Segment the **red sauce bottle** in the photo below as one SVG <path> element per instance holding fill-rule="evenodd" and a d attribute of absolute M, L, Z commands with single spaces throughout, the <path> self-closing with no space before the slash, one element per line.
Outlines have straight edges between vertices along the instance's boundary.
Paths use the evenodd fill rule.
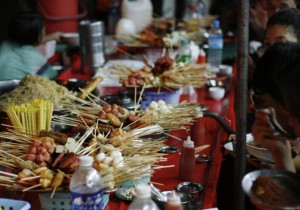
<path fill-rule="evenodd" d="M 168 210 L 183 210 L 183 208 L 181 203 L 180 196 L 176 194 L 177 193 L 173 190 L 170 196 L 168 197 L 165 209 Z"/>
<path fill-rule="evenodd" d="M 179 179 L 186 181 L 192 181 L 194 176 L 195 162 L 195 152 L 194 143 L 190 138 L 190 136 L 188 136 L 187 140 L 183 142 L 183 146 L 181 154 L 179 169 Z"/>
<path fill-rule="evenodd" d="M 200 113 L 199 113 L 195 116 L 195 120 L 193 125 L 191 127 L 190 133 L 191 131 L 191 137 L 194 142 L 195 147 L 196 147 L 200 146 L 204 144 L 205 135 L 205 131 L 204 120 L 202 112 Z"/>

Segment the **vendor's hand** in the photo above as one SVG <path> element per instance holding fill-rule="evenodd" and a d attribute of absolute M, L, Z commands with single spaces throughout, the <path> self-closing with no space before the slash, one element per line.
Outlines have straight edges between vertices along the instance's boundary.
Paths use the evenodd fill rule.
<path fill-rule="evenodd" d="M 54 41 L 60 42 L 61 40 L 62 35 L 63 37 L 63 32 L 56 32 L 49 34 L 43 37 L 42 42 L 43 43 L 45 43 L 51 40 L 56 40 Z"/>
<path fill-rule="evenodd" d="M 266 148 L 267 149 L 271 152 L 273 160 L 275 161 L 276 168 L 289 170 L 291 171 L 295 171 L 295 169 L 292 161 L 291 152 L 291 148 L 290 144 L 288 140 L 283 140 L 282 137 L 278 136 L 270 122 L 270 117 L 271 113 L 269 109 L 264 109 L 256 112 L 256 119 L 254 125 L 253 123 L 252 132 L 253 136 L 256 143 L 262 147 Z"/>
<path fill-rule="evenodd" d="M 270 122 L 270 117 L 271 113 L 269 109 L 261 109 L 263 110 L 256 111 L 256 119 L 253 125 L 252 129 L 252 133 L 254 137 L 256 143 L 262 147 L 266 148 L 271 151 L 271 153 L 275 152 L 276 151 L 281 150 L 285 151 L 286 147 L 285 141 L 282 140 L 281 136 L 278 136 L 276 132 Z"/>

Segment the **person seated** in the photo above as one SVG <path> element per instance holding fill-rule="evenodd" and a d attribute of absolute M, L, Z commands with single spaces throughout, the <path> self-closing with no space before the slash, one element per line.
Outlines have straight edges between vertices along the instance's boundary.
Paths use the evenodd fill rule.
<path fill-rule="evenodd" d="M 57 71 L 53 70 L 51 65 L 48 62 L 46 57 L 34 48 L 41 43 L 49 40 L 54 39 L 58 40 L 62 33 L 58 32 L 46 37 L 45 34 L 44 21 L 42 15 L 35 12 L 27 11 L 15 14 L 12 18 L 9 23 L 8 30 L 8 37 L 7 41 L 3 42 L 0 48 L 0 80 L 4 80 L 21 79 L 28 74 L 36 74 L 53 79 L 57 76 Z"/>
<path fill-rule="evenodd" d="M 258 58 L 272 45 L 277 42 L 289 43 L 294 42 L 300 42 L 300 13 L 298 9 L 288 8 L 289 9 L 284 9 L 274 14 L 268 21 L 266 31 L 264 38 L 264 43 L 262 48 L 257 56 Z M 254 114 L 255 112 L 254 108 L 250 100 L 251 89 L 249 88 L 248 111 L 248 130 L 251 130 L 252 124 L 255 118 Z M 248 76 L 249 86 L 250 87 L 252 82 L 256 64 L 254 63 L 252 59 L 249 59 L 249 64 Z"/>
<path fill-rule="evenodd" d="M 253 99 L 256 109 L 256 119 L 252 128 L 252 133 L 257 144 L 268 149 L 270 151 L 275 162 L 275 167 L 279 169 L 285 169 L 294 172 L 300 169 L 300 156 L 297 156 L 293 161 L 291 153 L 291 145 L 297 145 L 296 137 L 300 137 L 300 124 L 296 124 L 297 120 L 293 119 L 295 117 L 293 113 L 298 111 L 296 109 L 298 102 L 292 100 L 296 100 L 300 94 L 300 89 L 295 89 L 295 86 L 299 83 L 298 79 L 300 75 L 300 44 L 296 43 L 276 43 L 268 49 L 258 63 L 253 76 Z M 276 130 L 273 122 L 277 122 Z M 299 116 L 298 123 L 300 122 L 300 118 Z"/>

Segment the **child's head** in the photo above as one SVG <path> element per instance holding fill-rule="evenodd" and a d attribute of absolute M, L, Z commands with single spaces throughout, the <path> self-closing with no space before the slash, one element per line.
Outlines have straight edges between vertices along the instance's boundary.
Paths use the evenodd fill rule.
<path fill-rule="evenodd" d="M 18 13 L 12 17 L 12 18 L 9 23 L 8 30 L 9 40 L 22 46 L 23 45 L 36 45 L 40 42 L 44 32 L 44 21 L 42 15 L 38 13 L 29 11 L 28 12 L 24 12 Z"/>

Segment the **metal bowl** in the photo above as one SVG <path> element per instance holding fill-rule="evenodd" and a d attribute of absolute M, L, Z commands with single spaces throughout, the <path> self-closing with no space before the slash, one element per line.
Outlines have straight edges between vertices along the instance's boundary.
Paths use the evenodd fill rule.
<path fill-rule="evenodd" d="M 242 186 L 244 191 L 250 198 L 253 204 L 257 206 L 259 209 L 270 210 L 282 209 L 287 210 L 296 209 L 300 209 L 300 201 L 299 197 L 300 193 L 300 178 L 297 174 L 290 172 L 282 170 L 270 169 L 264 169 L 260 170 L 257 170 L 249 173 L 244 176 L 242 182 Z M 294 201 L 292 205 L 283 206 L 277 205 L 275 206 L 265 201 L 258 197 L 252 189 L 253 184 L 256 179 L 261 176 L 267 176 L 283 188 L 283 196 L 287 197 Z"/>

